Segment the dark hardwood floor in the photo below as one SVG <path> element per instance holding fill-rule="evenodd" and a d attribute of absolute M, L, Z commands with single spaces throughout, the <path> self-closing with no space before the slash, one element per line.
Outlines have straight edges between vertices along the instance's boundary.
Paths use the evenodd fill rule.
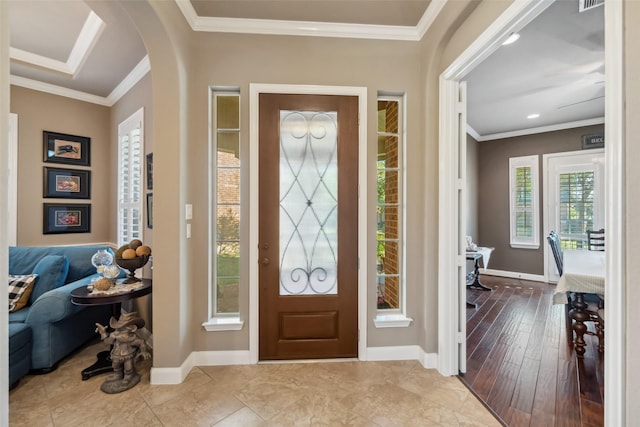
<path fill-rule="evenodd" d="M 552 300 L 555 285 L 521 280 L 481 275 L 481 282 L 494 290 L 488 291 L 467 289 L 467 301 L 477 304 L 477 308 L 467 308 L 467 372 L 459 377 L 507 426 L 519 427 L 524 426 L 581 426 L 588 427 L 604 425 L 604 355 L 597 352 L 597 337 L 585 336 L 587 346 L 584 360 L 578 361 L 565 329 L 564 305 L 553 305 Z"/>

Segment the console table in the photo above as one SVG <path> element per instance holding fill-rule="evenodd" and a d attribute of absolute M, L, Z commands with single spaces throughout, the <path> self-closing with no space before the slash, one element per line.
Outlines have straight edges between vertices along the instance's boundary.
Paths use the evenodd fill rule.
<path fill-rule="evenodd" d="M 150 294 L 152 290 L 152 279 L 140 279 L 142 286 L 131 291 L 126 291 L 121 293 L 109 294 L 92 294 L 88 286 L 81 287 L 71 292 L 71 300 L 73 304 L 86 306 L 101 305 L 112 305 L 114 318 L 118 319 L 120 316 L 122 302 L 138 298 Z M 113 371 L 110 355 L 110 351 L 103 351 L 97 354 L 98 361 L 82 371 L 82 381 L 86 380 L 95 375 Z"/>
<path fill-rule="evenodd" d="M 479 263 L 482 258 L 483 262 L 483 266 L 485 270 L 488 265 L 491 254 L 494 249 L 493 247 L 479 247 L 474 251 L 466 251 L 466 260 L 474 261 L 474 270 L 471 276 L 471 280 L 467 283 L 467 287 L 471 289 L 491 291 L 492 289 L 482 284 L 479 279 Z"/>

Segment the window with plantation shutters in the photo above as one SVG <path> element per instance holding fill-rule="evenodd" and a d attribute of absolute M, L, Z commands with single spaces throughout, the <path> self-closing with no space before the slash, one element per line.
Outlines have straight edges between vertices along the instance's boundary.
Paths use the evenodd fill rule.
<path fill-rule="evenodd" d="M 513 248 L 539 248 L 539 207 L 538 203 L 539 195 L 538 155 L 520 157 L 510 158 L 509 166 L 510 200 L 510 243 Z"/>
<path fill-rule="evenodd" d="M 144 150 L 143 127 L 143 109 L 141 109 L 119 125 L 118 130 L 118 234 L 118 246 L 130 242 L 133 238 L 142 240 L 143 228 L 143 183 L 142 162 Z"/>

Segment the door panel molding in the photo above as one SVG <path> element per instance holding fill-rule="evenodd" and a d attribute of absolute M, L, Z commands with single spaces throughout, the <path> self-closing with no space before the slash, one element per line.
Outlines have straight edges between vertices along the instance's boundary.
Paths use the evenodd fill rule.
<path fill-rule="evenodd" d="M 366 123 L 367 88 L 362 87 L 299 85 L 263 84 L 250 84 L 250 146 L 249 201 L 251 209 L 249 209 L 249 257 L 250 261 L 249 282 L 249 348 L 251 363 L 257 363 L 259 358 L 259 294 L 258 290 L 259 266 L 258 262 L 259 256 L 258 248 L 259 226 L 258 210 L 253 208 L 258 206 L 259 198 L 259 158 L 258 154 L 259 134 L 259 97 L 261 93 L 284 94 L 319 95 L 335 95 L 358 96 L 359 125 L 358 130 L 358 180 L 359 194 L 366 195 L 367 184 L 366 179 L 367 164 Z M 359 331 L 358 356 L 359 360 L 367 360 L 366 350 L 367 306 L 367 264 L 366 249 L 368 237 L 367 232 L 367 220 L 366 216 L 367 208 L 366 197 L 358 197 L 358 256 L 359 260 L 358 281 L 358 327 Z"/>

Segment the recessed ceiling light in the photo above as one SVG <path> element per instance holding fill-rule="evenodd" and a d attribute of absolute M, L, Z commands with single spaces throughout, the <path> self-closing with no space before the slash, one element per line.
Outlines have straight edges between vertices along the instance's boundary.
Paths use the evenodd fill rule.
<path fill-rule="evenodd" d="M 517 41 L 520 37 L 520 35 L 519 34 L 514 32 L 515 33 L 511 33 L 507 39 L 501 44 L 503 45 L 509 45 Z"/>
<path fill-rule="evenodd" d="M 531 114 L 527 116 L 527 119 L 534 119 L 540 117 L 540 114 L 536 113 L 532 114 Z"/>

